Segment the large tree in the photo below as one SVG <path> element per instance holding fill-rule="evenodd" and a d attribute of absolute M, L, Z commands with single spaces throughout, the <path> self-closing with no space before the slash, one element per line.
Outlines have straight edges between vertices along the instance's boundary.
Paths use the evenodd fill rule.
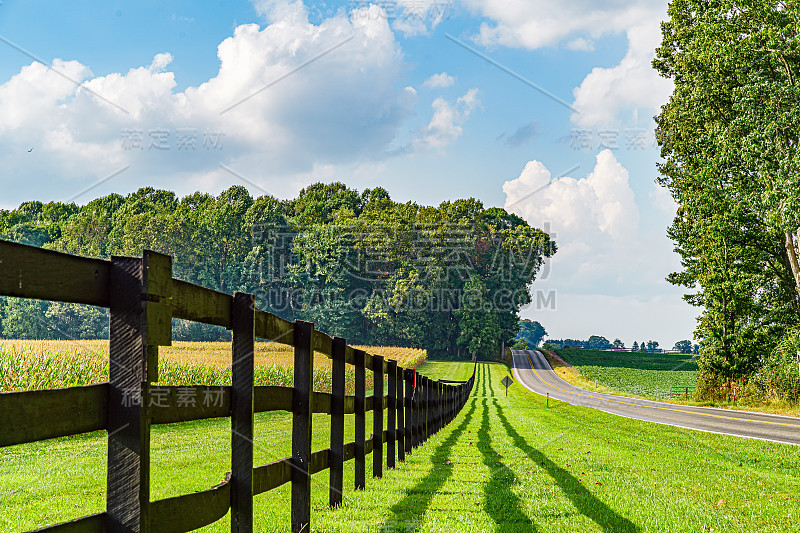
<path fill-rule="evenodd" d="M 697 332 L 701 345 L 700 369 L 730 380 L 750 373 L 783 330 L 800 318 L 800 267 L 797 260 L 800 237 L 800 86 L 800 21 L 797 2 L 674 0 L 669 7 L 669 20 L 662 24 L 663 41 L 654 63 L 656 70 L 674 81 L 674 93 L 657 118 L 657 135 L 665 162 L 660 165 L 660 183 L 669 189 L 679 208 L 669 233 L 682 257 L 683 271 L 670 276 L 670 281 L 695 290 L 686 300 L 703 308 Z"/>

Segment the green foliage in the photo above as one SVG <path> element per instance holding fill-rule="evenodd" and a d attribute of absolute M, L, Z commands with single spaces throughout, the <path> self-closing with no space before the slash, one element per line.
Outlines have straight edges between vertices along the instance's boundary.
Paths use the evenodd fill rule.
<path fill-rule="evenodd" d="M 525 341 L 525 344 L 533 348 L 537 347 L 543 338 L 547 336 L 547 333 L 543 326 L 537 321 L 521 320 L 519 324 L 519 332 L 517 335 L 516 339 Z M 519 349 L 528 349 L 526 348 L 516 348 Z"/>
<path fill-rule="evenodd" d="M 693 343 L 689 340 L 683 340 L 675 343 L 673 349 L 678 351 L 683 354 L 691 354 L 693 350 Z"/>
<path fill-rule="evenodd" d="M 366 189 L 362 194 L 340 183 L 316 184 L 304 188 L 295 200 L 282 201 L 266 195 L 253 199 L 244 187 L 234 186 L 215 196 L 198 192 L 179 199 L 173 192 L 146 187 L 124 197 L 112 194 L 84 205 L 29 202 L 12 211 L 0 211 L 0 237 L 71 253 L 106 258 L 112 255 L 139 256 L 145 248 L 173 256 L 173 276 L 226 293 L 237 291 L 255 293 L 259 307 L 291 320 L 298 318 L 314 322 L 318 329 L 347 338 L 353 344 L 388 345 L 426 348 L 430 354 L 448 357 L 495 354 L 520 332 L 519 310 L 531 301 L 529 288 L 546 258 L 556 253 L 556 245 L 543 230 L 532 228 L 522 219 L 499 208 L 485 209 L 478 199 L 462 199 L 432 207 L 393 202 L 384 188 Z M 27 338 L 94 338 L 107 336 L 107 314 L 44 302 L 14 302 L 0 308 L 0 336 Z M 224 340 L 230 336 L 219 328 L 175 320 L 172 336 L 179 340 Z"/>
<path fill-rule="evenodd" d="M 679 208 L 668 233 L 682 257 L 683 270 L 669 276 L 669 281 L 692 290 L 685 300 L 703 309 L 697 331 L 702 382 L 726 384 L 753 374 L 763 365 L 762 354 L 770 352 L 786 330 L 800 322 L 800 267 L 797 259 L 800 234 L 800 173 L 800 86 L 797 82 L 800 65 L 800 40 L 797 3 L 785 2 L 675 0 L 669 6 L 669 20 L 662 25 L 663 40 L 654 63 L 656 70 L 675 81 L 673 96 L 657 118 L 657 135 L 665 162 L 660 165 L 660 183 L 669 189 Z"/>

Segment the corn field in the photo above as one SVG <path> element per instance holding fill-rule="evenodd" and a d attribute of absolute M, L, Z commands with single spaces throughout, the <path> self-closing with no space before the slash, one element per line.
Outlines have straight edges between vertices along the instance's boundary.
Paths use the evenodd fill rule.
<path fill-rule="evenodd" d="M 35 341 L 3 340 L 0 344 L 0 392 L 80 386 L 108 381 L 108 341 Z M 159 385 L 229 385 L 231 381 L 231 344 L 224 342 L 174 342 L 172 346 L 159 348 Z M 255 385 L 293 386 L 293 347 L 272 343 L 257 343 L 255 354 Z M 359 346 L 365 351 L 398 361 L 399 366 L 415 369 L 427 360 L 426 350 L 408 348 Z M 323 354 L 315 354 L 314 391 L 331 392 L 331 360 Z M 349 365 L 346 369 L 346 394 L 354 393 L 354 368 Z M 371 372 L 367 372 L 366 387 L 369 391 L 373 386 Z"/>

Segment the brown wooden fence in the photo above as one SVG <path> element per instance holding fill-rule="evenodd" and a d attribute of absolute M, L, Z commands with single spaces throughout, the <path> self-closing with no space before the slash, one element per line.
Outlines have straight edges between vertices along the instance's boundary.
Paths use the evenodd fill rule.
<path fill-rule="evenodd" d="M 315 330 L 311 322 L 290 322 L 256 308 L 253 295 L 242 293 L 229 295 L 172 278 L 172 258 L 146 250 L 141 258 L 114 257 L 109 261 L 73 256 L 0 240 L 0 295 L 93 305 L 110 309 L 109 381 L 101 384 L 61 389 L 1 393 L 0 398 L 0 447 L 101 430 L 108 432 L 107 511 L 38 530 L 56 532 L 186 532 L 213 523 L 231 512 L 231 532 L 253 532 L 253 496 L 291 482 L 291 531 L 310 531 L 310 475 L 328 469 L 330 474 L 329 504 L 334 507 L 342 502 L 344 463 L 354 459 L 355 489 L 365 487 L 365 455 L 373 453 L 373 476 L 380 477 L 384 463 L 384 442 L 388 469 L 457 416 L 472 390 L 475 374 L 466 382 L 434 381 L 394 362 L 348 346 L 345 340 Z M 221 484 L 202 492 L 150 502 L 150 426 L 218 417 L 231 417 L 231 471 Z M 158 380 L 158 346 L 170 345 L 172 317 L 221 326 L 232 330 L 232 386 L 167 387 L 150 385 Z M 253 467 L 253 413 L 277 410 L 292 412 L 292 457 Z M 294 347 L 294 387 L 254 386 L 254 342 L 257 337 Z M 313 352 L 326 353 L 332 360 L 332 393 L 313 392 Z M 331 415 L 330 448 L 311 450 L 312 413 L 325 413 Z M 344 414 L 355 414 L 355 441 L 344 443 Z M 355 395 L 345 396 L 345 367 L 355 365 Z M 365 398 L 365 371 L 374 373 L 374 395 Z M 375 431 L 369 440 L 365 434 L 365 415 L 372 410 Z M 202 397 L 213 401 L 188 401 Z M 389 388 L 384 395 L 384 376 Z"/>

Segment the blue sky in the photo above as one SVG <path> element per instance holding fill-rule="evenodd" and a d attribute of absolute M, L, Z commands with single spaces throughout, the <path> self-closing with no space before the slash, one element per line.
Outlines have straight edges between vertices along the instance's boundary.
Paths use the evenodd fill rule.
<path fill-rule="evenodd" d="M 681 291 L 663 280 L 680 265 L 664 232 L 675 211 L 669 196 L 654 183 L 659 152 L 652 139 L 653 117 L 672 89 L 649 68 L 667 3 L 662 1 L 444 0 L 406 0 L 326 2 L 274 0 L 217 2 L 51 2 L 3 0 L 0 13 L 0 208 L 11 208 L 28 199 L 84 202 L 109 192 L 128 193 L 146 185 L 171 189 L 182 195 L 198 190 L 216 193 L 234 184 L 245 184 L 252 193 L 291 197 L 310 182 L 339 180 L 357 189 L 384 186 L 396 200 L 432 204 L 463 197 L 477 197 L 487 206 L 503 206 L 555 234 L 561 250 L 532 289 L 541 299 L 522 315 L 539 320 L 553 337 L 619 336 L 625 343 L 654 339 L 667 346 L 692 335 L 696 311 L 681 301 Z"/>

